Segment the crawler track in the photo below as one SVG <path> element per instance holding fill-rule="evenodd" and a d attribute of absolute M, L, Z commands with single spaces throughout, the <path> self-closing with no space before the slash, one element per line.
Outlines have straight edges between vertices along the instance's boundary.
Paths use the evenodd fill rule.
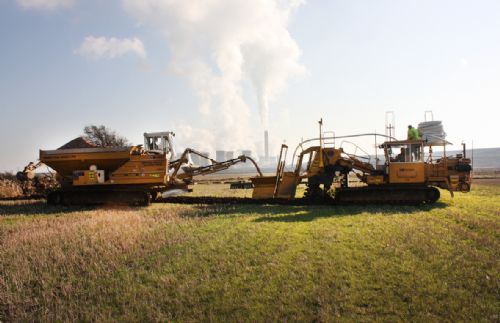
<path fill-rule="evenodd" d="M 151 204 L 151 194 L 145 191 L 139 190 L 122 190 L 100 189 L 96 190 L 88 189 L 82 189 L 76 190 L 57 190 L 50 193 L 47 197 L 47 203 L 53 205 L 88 205 L 111 204 L 121 204 L 141 206 L 145 206 Z"/>
<path fill-rule="evenodd" d="M 433 187 L 427 186 L 387 186 L 370 186 L 350 188 L 343 188 L 336 192 L 335 201 L 336 199 L 337 204 L 386 204 L 407 205 L 430 204 L 436 202 L 440 196 L 439 190 Z"/>
<path fill-rule="evenodd" d="M 335 198 L 328 196 L 323 196 L 292 199 L 258 199 L 234 197 L 193 196 L 185 195 L 162 198 L 152 200 L 152 196 L 149 192 L 138 190 L 58 190 L 50 193 L 47 199 L 49 204 L 58 205 L 117 204 L 142 205 L 148 205 L 152 202 L 159 203 L 192 204 L 218 204 L 241 205 L 289 205 L 293 206 L 334 205 L 411 205 L 430 204 L 436 202 L 440 196 L 439 190 L 433 187 L 425 186 L 366 186 L 364 187 L 338 188 L 335 194 Z"/>

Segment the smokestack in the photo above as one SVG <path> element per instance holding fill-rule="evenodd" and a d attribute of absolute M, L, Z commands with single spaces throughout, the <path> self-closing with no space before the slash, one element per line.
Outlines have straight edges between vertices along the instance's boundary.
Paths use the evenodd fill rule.
<path fill-rule="evenodd" d="M 268 132 L 269 131 L 265 130 L 264 135 L 265 154 L 265 157 L 266 161 L 269 160 L 269 153 L 268 136 Z"/>

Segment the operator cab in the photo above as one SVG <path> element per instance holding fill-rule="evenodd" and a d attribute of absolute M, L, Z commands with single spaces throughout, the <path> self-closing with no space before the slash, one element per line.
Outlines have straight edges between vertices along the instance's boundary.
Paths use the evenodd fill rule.
<path fill-rule="evenodd" d="M 424 141 L 418 140 L 409 140 L 405 141 L 394 141 L 386 142 L 379 147 L 384 149 L 386 165 L 393 163 L 424 163 Z"/>
<path fill-rule="evenodd" d="M 390 184 L 423 184 L 425 180 L 424 145 L 424 141 L 420 140 L 407 140 L 405 141 L 391 141 L 383 143 L 380 148 L 384 149 L 385 158 L 386 172 Z"/>
<path fill-rule="evenodd" d="M 174 133 L 169 131 L 164 132 L 158 132 L 144 133 L 144 149 L 147 151 L 158 152 L 163 153 L 172 157 L 176 154 L 173 147 L 173 139 Z"/>

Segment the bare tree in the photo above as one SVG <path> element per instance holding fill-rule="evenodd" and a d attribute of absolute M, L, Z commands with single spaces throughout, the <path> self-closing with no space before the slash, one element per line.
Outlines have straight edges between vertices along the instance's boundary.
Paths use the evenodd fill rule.
<path fill-rule="evenodd" d="M 127 139 L 119 135 L 114 131 L 108 128 L 103 125 L 98 126 L 94 125 L 91 125 L 84 127 L 84 138 L 97 146 L 102 147 L 121 147 L 126 146 L 129 144 Z"/>

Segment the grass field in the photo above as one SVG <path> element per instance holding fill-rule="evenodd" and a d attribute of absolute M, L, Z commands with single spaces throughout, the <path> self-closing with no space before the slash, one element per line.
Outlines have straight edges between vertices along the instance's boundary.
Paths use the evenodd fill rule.
<path fill-rule="evenodd" d="M 390 206 L 381 207 L 229 206 L 178 205 L 156 204 L 146 208 L 114 208 L 50 207 L 39 201 L 0 201 L 0 321 L 109 320 L 132 321 L 362 321 L 500 321 L 500 185 L 476 185 L 470 194 L 459 194 L 452 200 L 446 192 L 442 192 L 442 199 L 433 206 L 410 207 Z M 198 185 L 197 190 L 210 190 L 219 195 L 221 188 Z"/>

